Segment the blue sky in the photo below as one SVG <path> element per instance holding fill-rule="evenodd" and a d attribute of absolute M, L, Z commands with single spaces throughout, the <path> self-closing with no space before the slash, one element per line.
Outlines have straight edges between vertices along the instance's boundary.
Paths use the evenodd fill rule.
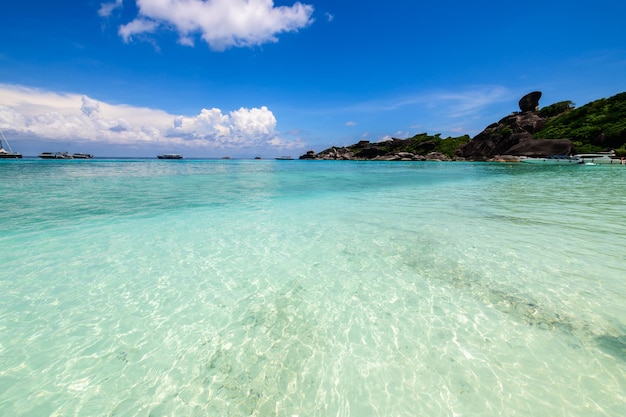
<path fill-rule="evenodd" d="M 518 100 L 529 91 L 542 90 L 541 106 L 570 99 L 579 107 L 593 100 L 626 91 L 626 31 L 623 27 L 626 3 L 614 1 L 549 1 L 538 3 L 482 1 L 470 2 L 449 1 L 423 2 L 400 0 L 375 1 L 167 0 L 22 0 L 2 3 L 0 17 L 0 125 L 15 151 L 34 156 L 44 151 L 90 152 L 100 156 L 152 156 L 165 152 L 181 153 L 187 157 L 241 157 L 293 155 L 369 140 L 375 142 L 392 137 L 405 138 L 424 132 L 445 136 L 476 135 L 488 125 L 518 109 Z"/>

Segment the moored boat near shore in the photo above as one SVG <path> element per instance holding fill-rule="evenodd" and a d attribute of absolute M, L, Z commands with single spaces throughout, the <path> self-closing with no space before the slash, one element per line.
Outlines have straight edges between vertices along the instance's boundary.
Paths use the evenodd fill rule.
<path fill-rule="evenodd" d="M 533 157 L 521 158 L 519 162 L 537 164 L 560 165 L 580 164 L 582 162 L 576 156 L 560 155 L 552 155 L 544 157 Z"/>
<path fill-rule="evenodd" d="M 20 153 L 16 153 L 9 150 L 4 149 L 4 148 L 0 142 L 0 159 L 21 159 L 22 155 Z"/>
<path fill-rule="evenodd" d="M 536 164 L 557 165 L 574 165 L 619 164 L 624 165 L 626 162 L 623 158 L 618 158 L 613 150 L 609 152 L 600 152 L 594 153 L 576 154 L 572 156 L 566 155 L 554 155 L 543 157 L 531 157 L 521 158 L 519 162 Z"/>
<path fill-rule="evenodd" d="M 584 164 L 619 164 L 623 164 L 624 160 L 617 157 L 614 151 L 604 152 L 592 153 L 580 154 L 574 155 Z"/>

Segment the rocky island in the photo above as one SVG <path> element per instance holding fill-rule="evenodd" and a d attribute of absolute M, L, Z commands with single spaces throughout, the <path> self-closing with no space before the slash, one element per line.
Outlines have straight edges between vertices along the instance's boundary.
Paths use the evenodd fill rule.
<path fill-rule="evenodd" d="M 438 135 L 431 136 L 425 133 L 406 139 L 393 138 L 387 141 L 377 142 L 361 141 L 353 145 L 341 147 L 332 147 L 318 153 L 310 150 L 299 159 L 334 160 L 422 161 L 426 160 L 443 161 L 460 160 L 483 161 L 515 161 L 522 157 L 539 157 L 551 155 L 570 155 L 574 153 L 593 152 L 614 149 L 618 155 L 626 155 L 626 93 L 622 93 L 607 99 L 599 99 L 576 110 L 571 101 L 559 102 L 540 109 L 539 102 L 542 95 L 541 91 L 534 91 L 522 97 L 519 101 L 519 110 L 488 126 L 472 139 L 467 135 L 456 137 L 442 138 Z"/>

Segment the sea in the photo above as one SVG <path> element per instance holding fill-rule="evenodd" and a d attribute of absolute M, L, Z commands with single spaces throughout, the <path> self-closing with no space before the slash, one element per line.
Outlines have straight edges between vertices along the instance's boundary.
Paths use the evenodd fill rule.
<path fill-rule="evenodd" d="M 298 417 L 503 416 L 622 417 L 626 415 L 626 166 L 542 166 L 514 163 L 334 161 L 101 159 L 52 161 L 27 158 L 0 162 L 0 416 L 111 416 L 122 417 L 255 416 Z"/>

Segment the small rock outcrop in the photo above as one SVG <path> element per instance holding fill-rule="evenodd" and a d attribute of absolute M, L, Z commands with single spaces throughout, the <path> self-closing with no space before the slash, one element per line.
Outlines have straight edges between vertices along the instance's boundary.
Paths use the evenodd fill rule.
<path fill-rule="evenodd" d="M 408 139 L 393 139 L 388 141 L 376 143 L 371 143 L 368 141 L 361 141 L 357 144 L 345 147 L 332 147 L 316 154 L 314 151 L 309 151 L 305 154 L 299 157 L 299 159 L 332 160 L 363 160 L 386 161 L 447 161 L 451 160 L 447 155 L 434 151 L 436 144 L 430 141 L 421 142 L 412 146 L 413 152 L 406 151 L 407 144 L 415 143 Z"/>
<path fill-rule="evenodd" d="M 573 145 L 571 141 L 566 139 L 531 139 L 522 140 L 505 152 L 509 155 L 521 155 L 531 157 L 541 157 L 549 155 L 569 155 L 573 153 Z"/>

